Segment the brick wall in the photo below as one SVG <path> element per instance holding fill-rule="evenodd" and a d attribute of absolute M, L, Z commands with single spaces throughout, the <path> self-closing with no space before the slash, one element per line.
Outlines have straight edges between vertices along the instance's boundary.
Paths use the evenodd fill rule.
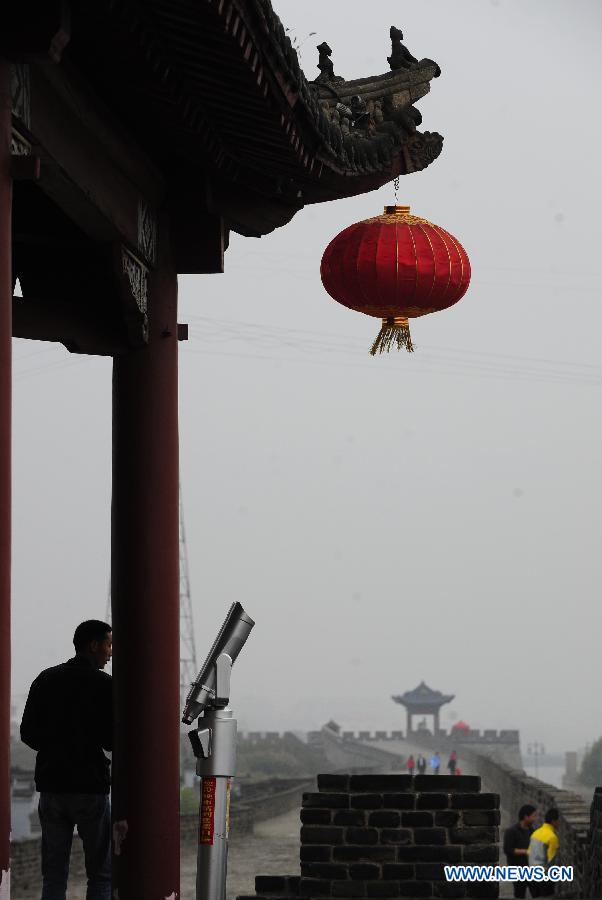
<path fill-rule="evenodd" d="M 11 843 L 11 885 L 13 892 L 17 889 L 25 890 L 34 888 L 41 884 L 41 837 L 18 840 Z M 70 871 L 77 874 L 84 872 L 84 861 L 83 846 L 80 837 L 74 836 L 72 848 Z"/>
<path fill-rule="evenodd" d="M 480 792 L 480 778 L 474 776 L 341 775 L 320 775 L 318 779 L 318 792 L 304 794 L 301 816 L 300 876 L 257 876 L 255 900 L 297 896 L 308 898 L 437 897 L 498 897 L 498 885 L 492 883 L 470 884 L 447 884 L 443 868 L 446 863 L 495 863 L 498 859 L 499 796 Z"/>
<path fill-rule="evenodd" d="M 522 805 L 528 803 L 534 805 L 542 816 L 548 808 L 557 807 L 560 813 L 559 848 L 559 864 L 572 865 L 574 872 L 573 882 L 556 885 L 555 895 L 563 898 L 586 898 L 590 900 L 602 896 L 602 889 L 598 881 L 598 893 L 592 893 L 585 889 L 586 872 L 590 851 L 588 837 L 592 828 L 590 817 L 590 809 L 581 796 L 571 791 L 558 788 L 527 775 L 524 771 L 513 769 L 491 759 L 478 757 L 479 771 L 487 787 L 501 795 L 502 804 L 513 820 Z"/>
<path fill-rule="evenodd" d="M 583 878 L 583 896 L 595 898 L 602 897 L 602 787 L 598 787 L 595 792 L 591 808 L 591 816 Z"/>

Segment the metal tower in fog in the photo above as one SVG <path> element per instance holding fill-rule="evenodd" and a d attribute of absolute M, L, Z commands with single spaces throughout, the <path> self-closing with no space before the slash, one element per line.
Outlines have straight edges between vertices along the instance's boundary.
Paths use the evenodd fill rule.
<path fill-rule="evenodd" d="M 180 615 L 180 710 L 184 709 L 186 698 L 192 684 L 196 678 L 198 670 L 194 634 L 194 628 L 189 575 L 188 560 L 181 492 L 180 486 L 179 513 L 179 559 L 180 587 L 179 591 Z"/>
<path fill-rule="evenodd" d="M 197 675 L 198 670 L 194 634 L 194 628 L 187 551 L 181 492 L 180 486 L 179 499 L 179 566 L 180 578 L 179 591 L 180 613 L 180 710 L 184 709 L 187 694 Z M 109 579 L 105 621 L 111 623 L 111 587 Z"/>

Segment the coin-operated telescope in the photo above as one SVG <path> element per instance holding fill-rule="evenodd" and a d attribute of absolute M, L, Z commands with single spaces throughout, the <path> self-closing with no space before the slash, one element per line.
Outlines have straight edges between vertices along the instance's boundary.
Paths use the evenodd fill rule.
<path fill-rule="evenodd" d="M 199 816 L 199 840 L 197 862 L 196 900 L 225 900 L 231 783 L 235 772 L 237 724 L 229 707 L 231 669 L 255 624 L 239 602 L 234 602 L 230 609 L 205 662 L 187 696 L 182 722 L 189 725 L 198 717 L 197 728 L 188 733 L 197 762 L 196 771 L 202 780 Z"/>

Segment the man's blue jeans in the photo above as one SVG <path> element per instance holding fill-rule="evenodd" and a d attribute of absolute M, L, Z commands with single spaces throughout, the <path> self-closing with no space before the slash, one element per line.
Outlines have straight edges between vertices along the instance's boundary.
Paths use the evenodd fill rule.
<path fill-rule="evenodd" d="M 38 807 L 42 831 L 42 865 L 43 887 L 41 900 L 65 900 L 74 827 L 76 826 L 83 843 L 87 880 L 86 900 L 111 900 L 111 818 L 109 796 L 102 794 L 64 794 L 41 792 Z"/>

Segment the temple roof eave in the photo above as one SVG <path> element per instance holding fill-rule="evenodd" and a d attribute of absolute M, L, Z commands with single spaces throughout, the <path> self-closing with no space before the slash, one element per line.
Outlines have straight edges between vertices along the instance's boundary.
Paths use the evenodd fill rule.
<path fill-rule="evenodd" d="M 72 40 L 65 53 L 107 103 L 115 109 L 168 179 L 174 171 L 234 186 L 249 185 L 248 210 L 242 210 L 240 195 L 237 210 L 229 211 L 222 195 L 220 210 L 241 233 L 263 233 L 288 221 L 305 203 L 315 203 L 372 191 L 400 175 L 420 171 L 441 153 L 442 137 L 434 132 L 418 132 L 419 114 L 411 104 L 427 93 L 439 67 L 430 60 L 422 60 L 411 68 L 348 81 L 338 80 L 333 89 L 344 105 L 358 92 L 370 108 L 363 127 L 341 123 L 329 99 L 331 87 L 309 83 L 300 67 L 296 52 L 268 0 L 209 0 L 201 5 L 195 0 L 184 0 L 176 7 L 167 0 L 151 0 L 143 6 L 130 0 L 120 0 L 107 15 L 86 7 L 85 13 L 74 16 Z M 262 203 L 273 208 L 267 217 L 254 212 Z"/>

